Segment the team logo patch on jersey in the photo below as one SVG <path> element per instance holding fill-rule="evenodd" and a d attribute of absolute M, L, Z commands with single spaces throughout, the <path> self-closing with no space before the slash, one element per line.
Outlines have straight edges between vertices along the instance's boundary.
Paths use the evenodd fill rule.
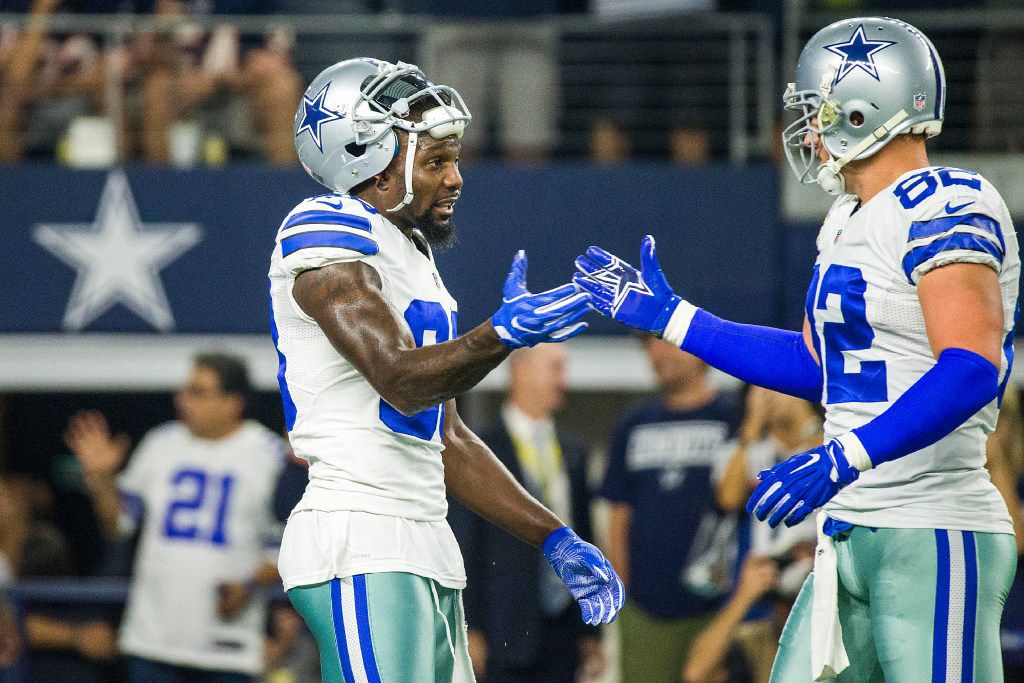
<path fill-rule="evenodd" d="M 837 244 L 839 241 L 843 232 L 843 228 L 839 228 L 837 232 L 836 233 L 833 244 Z"/>
<path fill-rule="evenodd" d="M 914 98 L 914 109 L 918 111 L 923 111 L 926 106 L 926 97 L 924 93 L 918 93 Z"/>
<path fill-rule="evenodd" d="M 847 41 L 825 45 L 824 49 L 843 58 L 837 70 L 833 85 L 837 85 L 848 75 L 859 68 L 877 81 L 880 81 L 877 67 L 874 61 L 875 54 L 895 44 L 897 41 L 871 40 L 866 37 L 863 23 L 859 25 Z"/>

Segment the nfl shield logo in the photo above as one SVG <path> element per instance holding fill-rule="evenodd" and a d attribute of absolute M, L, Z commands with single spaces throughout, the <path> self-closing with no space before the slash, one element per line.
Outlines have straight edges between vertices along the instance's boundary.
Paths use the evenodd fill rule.
<path fill-rule="evenodd" d="M 914 109 L 918 111 L 924 111 L 926 104 L 926 96 L 922 93 L 918 93 L 914 98 Z"/>

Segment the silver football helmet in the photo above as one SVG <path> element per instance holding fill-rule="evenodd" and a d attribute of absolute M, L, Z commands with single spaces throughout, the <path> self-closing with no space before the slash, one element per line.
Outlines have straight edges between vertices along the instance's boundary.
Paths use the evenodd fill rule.
<path fill-rule="evenodd" d="M 451 87 L 432 84 L 417 66 L 400 62 L 396 64 L 369 58 L 358 58 L 340 62 L 322 71 L 307 88 L 297 110 L 294 126 L 295 143 L 300 161 L 309 174 L 332 191 L 344 192 L 383 171 L 397 154 L 398 144 L 395 128 L 408 132 L 408 145 L 405 170 L 405 195 L 403 201 L 388 211 L 396 211 L 413 200 L 412 171 L 418 135 L 425 132 L 438 139 L 451 135 L 461 137 L 472 116 L 459 94 Z M 425 99 L 432 100 L 435 105 L 423 112 L 419 123 L 407 119 L 413 105 Z"/>
<path fill-rule="evenodd" d="M 785 109 L 797 111 L 797 119 L 782 132 L 783 143 L 789 163 L 802 183 L 817 184 L 829 194 L 840 194 L 846 189 L 841 169 L 852 160 L 870 157 L 897 135 L 908 133 L 936 136 L 941 130 L 945 101 L 945 75 L 938 53 L 927 37 L 911 25 L 894 19 L 874 17 L 843 20 L 827 26 L 812 37 L 799 56 L 794 83 L 790 83 L 784 96 Z M 825 163 L 818 165 L 816 141 L 822 145 L 832 158 Z"/>

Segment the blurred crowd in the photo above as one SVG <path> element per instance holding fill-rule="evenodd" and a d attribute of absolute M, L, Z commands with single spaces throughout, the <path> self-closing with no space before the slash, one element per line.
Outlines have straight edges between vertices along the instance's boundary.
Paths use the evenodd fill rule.
<path fill-rule="evenodd" d="M 492 156 L 520 162 L 585 155 L 600 163 L 616 163 L 635 158 L 662 158 L 685 164 L 701 163 L 730 154 L 731 63 L 723 51 L 731 35 L 722 32 L 653 41 L 640 57 L 618 33 L 585 37 L 519 21 L 561 14 L 586 14 L 613 19 L 657 21 L 659 13 L 711 9 L 761 13 L 773 24 L 775 36 L 783 35 L 783 3 L 762 0 L 533 0 L 465 2 L 454 0 L 3 0 L 0 12 L 22 15 L 23 21 L 0 23 L 0 163 L 51 157 L 76 166 L 101 167 L 134 160 L 183 166 L 252 159 L 293 165 L 292 122 L 305 83 L 333 59 L 369 51 L 390 59 L 417 60 L 432 78 L 459 88 L 476 116 L 464 142 L 466 157 Z M 998 151 L 1024 149 L 1024 120 L 1010 104 L 1020 75 L 1020 29 L 1010 28 L 933 36 L 942 53 L 959 61 L 948 71 L 957 95 L 949 101 L 947 135 L 936 144 L 959 150 Z M 1022 6 L 1018 0 L 891 1 L 885 0 L 808 0 L 806 12 L 880 13 L 937 8 L 1010 8 Z M 436 25 L 423 35 L 345 33 L 344 13 L 429 15 Z M 145 29 L 136 32 L 53 29 L 49 17 L 66 14 L 83 19 L 118 14 L 145 21 Z M 324 14 L 323 30 L 299 34 L 285 17 Z M 776 149 L 753 149 L 754 158 L 776 157 Z M 243 26 L 229 22 L 228 16 L 257 22 Z M 969 54 L 960 49 L 966 40 L 977 47 Z M 781 42 L 776 39 L 775 60 L 781 59 Z"/>
<path fill-rule="evenodd" d="M 522 484 L 570 525 L 602 547 L 626 584 L 629 598 L 616 623 L 601 630 L 583 625 L 576 605 L 540 553 L 451 502 L 449 518 L 464 554 L 469 579 L 464 598 L 472 662 L 480 681 L 767 682 L 782 627 L 812 567 L 817 532 L 813 518 L 792 529 L 753 524 L 742 509 L 760 470 L 822 442 L 822 416 L 819 406 L 756 388 L 723 388 L 704 363 L 661 340 L 643 338 L 642 343 L 660 391 L 622 414 L 607 444 L 588 444 L 559 424 L 567 390 L 565 351 L 558 345 L 519 350 L 510 359 L 507 391 L 483 438 Z M 281 524 L 305 487 L 305 466 L 286 455 L 286 440 L 245 416 L 250 391 L 244 362 L 222 353 L 198 356 L 187 382 L 175 395 L 176 420 L 152 428 L 135 447 L 96 410 L 69 414 L 64 441 L 89 502 L 79 513 L 95 530 L 95 542 L 105 550 L 85 569 L 54 516 L 54 492 L 33 477 L 5 475 L 0 483 L 0 675 L 7 666 L 33 681 L 316 681 L 319 675 L 316 645 L 280 591 L 273 555 Z M 989 471 L 1014 515 L 1019 541 L 1023 541 L 1024 429 L 1019 388 L 1011 384 L 989 447 Z M 1024 582 L 1019 575 L 1004 613 L 1003 635 L 1008 681 L 1024 676 Z M 61 577 L 129 577 L 126 597 L 96 588 L 124 583 L 98 578 L 65 585 Z M 232 647 L 213 655 L 200 641 L 212 634 Z M 50 593 L 29 588 L 48 579 Z M 173 479 L 174 497 L 166 497 L 166 479 Z M 202 507 L 216 513 L 193 516 Z"/>

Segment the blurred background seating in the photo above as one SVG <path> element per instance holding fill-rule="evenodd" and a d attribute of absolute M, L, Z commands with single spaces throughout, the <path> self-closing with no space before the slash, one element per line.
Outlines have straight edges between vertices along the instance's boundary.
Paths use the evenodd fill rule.
<path fill-rule="evenodd" d="M 1015 0 L 511 0 L 0 0 L 0 225 L 5 241 L 0 270 L 0 681 L 122 681 L 128 673 L 116 642 L 136 548 L 131 539 L 106 535 L 85 470 L 62 438 L 69 419 L 81 410 L 97 409 L 134 443 L 174 414 L 174 394 L 188 376 L 195 353 L 229 347 L 253 368 L 247 414 L 280 434 L 283 425 L 266 313 L 266 266 L 275 226 L 298 199 L 321 192 L 295 163 L 292 122 L 303 87 L 323 68 L 339 59 L 367 55 L 419 63 L 434 79 L 460 89 L 474 115 L 464 146 L 466 191 L 459 205 L 460 243 L 438 260 L 466 330 L 492 312 L 509 258 L 520 247 L 531 253 L 531 284 L 552 286 L 571 270 L 571 257 L 593 242 L 630 256 L 646 231 L 672 256 L 669 277 L 692 300 L 734 320 L 798 327 L 817 231 L 831 198 L 796 184 L 780 160 L 781 95 L 800 47 L 818 28 L 842 16 L 881 12 L 909 20 L 930 35 L 943 57 L 950 91 L 943 134 L 929 144 L 938 163 L 976 168 L 999 188 L 1018 222 L 1024 218 L 1024 116 L 1019 105 L 1024 4 Z M 741 512 L 758 470 L 821 440 L 821 414 L 804 402 L 738 386 L 656 343 L 639 341 L 596 319 L 591 333 L 555 352 L 522 353 L 460 401 L 460 411 L 530 487 L 601 545 L 628 583 L 629 607 L 609 629 L 582 630 L 573 610 L 542 590 L 546 580 L 539 554 L 452 506 L 470 577 L 466 598 L 476 666 L 483 680 L 764 681 L 778 635 L 806 569 L 811 528 L 771 532 Z M 263 681 L 318 681 L 315 644 L 280 595 L 272 590 L 263 636 Z M 1018 366 L 989 449 L 990 470 L 1021 529 L 1024 453 Z M 178 232 L 192 240 L 173 258 L 132 272 L 116 249 L 102 263 L 59 256 L 53 243 L 87 233 L 101 255 L 118 229 L 130 237 Z M 1005 611 L 1003 642 L 1008 680 L 1024 680 L 1024 572 L 1020 572 Z M 79 280 L 105 267 L 124 276 L 81 317 L 70 316 Z M 283 519 L 306 483 L 304 466 L 289 460 L 269 503 Z M 525 606 L 515 619 L 498 620 L 488 606 L 510 600 Z M 550 650 L 572 648 L 574 658 L 561 671 L 550 666 Z M 149 282 L 147 309 L 129 295 L 127 282 Z M 534 428 L 546 436 L 524 449 L 515 443 Z M 654 595 L 651 584 L 668 581 L 672 595 Z"/>

